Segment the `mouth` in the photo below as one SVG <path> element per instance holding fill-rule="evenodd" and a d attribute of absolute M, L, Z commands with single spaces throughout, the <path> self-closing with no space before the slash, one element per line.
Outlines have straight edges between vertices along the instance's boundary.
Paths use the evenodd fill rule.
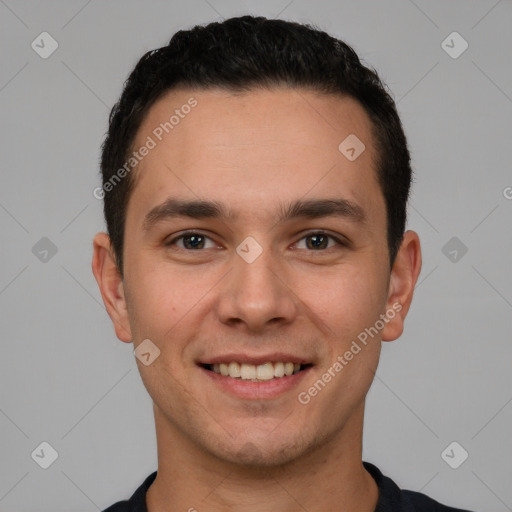
<path fill-rule="evenodd" d="M 304 381 L 309 379 L 308 375 L 313 371 L 316 363 L 312 358 L 305 358 L 284 352 L 278 352 L 263 354 L 232 352 L 196 361 L 196 365 L 213 389 L 241 400 L 271 400 L 292 395 Z"/>
<path fill-rule="evenodd" d="M 223 377 L 228 377 L 240 381 L 257 382 L 266 382 L 281 379 L 295 375 L 308 369 L 312 364 L 308 363 L 304 364 L 288 361 L 269 361 L 262 364 L 253 364 L 234 361 L 229 362 L 199 363 L 202 368 Z"/>

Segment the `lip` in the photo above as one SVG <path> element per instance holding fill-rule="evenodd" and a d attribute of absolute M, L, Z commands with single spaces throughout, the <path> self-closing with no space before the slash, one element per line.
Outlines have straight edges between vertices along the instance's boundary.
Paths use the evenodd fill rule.
<path fill-rule="evenodd" d="M 215 364 L 236 362 L 242 364 L 261 365 L 270 362 L 284 362 L 282 363 L 290 362 L 300 364 L 311 364 L 312 360 L 308 360 L 293 355 L 280 352 L 276 352 L 263 355 L 250 355 L 246 353 L 231 353 L 202 360 L 197 363 L 201 365 L 210 364 Z"/>
<path fill-rule="evenodd" d="M 298 387 L 299 384 L 311 370 L 313 366 L 308 366 L 302 370 L 295 374 L 260 382 L 253 382 L 249 380 L 243 380 L 227 376 L 223 376 L 198 365 L 199 370 L 217 387 L 222 391 L 244 400 L 258 400 L 275 398 Z M 293 360 L 285 360 L 289 363 Z M 236 359 L 231 360 L 236 362 Z M 269 361 L 266 358 L 265 362 Z"/>

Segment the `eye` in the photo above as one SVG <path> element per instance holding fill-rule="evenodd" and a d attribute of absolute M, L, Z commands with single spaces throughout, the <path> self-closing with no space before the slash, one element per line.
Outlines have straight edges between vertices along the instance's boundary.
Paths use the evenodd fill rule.
<path fill-rule="evenodd" d="M 209 237 L 203 234 L 196 232 L 191 231 L 182 234 L 176 237 L 165 243 L 166 246 L 172 246 L 176 245 L 179 249 L 190 250 L 198 250 L 202 249 L 215 247 L 216 245 Z M 209 247 L 205 247 L 206 241 L 208 240 L 213 244 Z M 178 242 L 183 242 L 181 246 Z"/>
<path fill-rule="evenodd" d="M 189 231 L 177 236 L 165 243 L 167 247 L 175 246 L 179 249 L 187 251 L 199 251 L 203 249 L 215 248 L 217 246 L 211 238 L 201 233 L 193 231 Z M 317 252 L 342 246 L 348 245 L 340 239 L 334 236 L 321 231 L 317 231 L 308 234 L 303 237 L 295 244 L 298 249 L 306 249 Z M 305 246 L 301 247 L 299 245 L 305 239 Z M 210 244 L 208 247 L 208 241 Z"/>
<path fill-rule="evenodd" d="M 306 249 L 310 249 L 314 251 L 322 250 L 332 248 L 338 246 L 346 246 L 346 243 L 343 242 L 338 238 L 328 234 L 322 231 L 317 232 L 309 233 L 298 241 L 297 244 L 303 240 L 306 240 L 305 246 Z M 334 244 L 328 245 L 330 240 L 334 241 Z M 305 248 L 303 247 L 299 247 L 300 249 Z"/>

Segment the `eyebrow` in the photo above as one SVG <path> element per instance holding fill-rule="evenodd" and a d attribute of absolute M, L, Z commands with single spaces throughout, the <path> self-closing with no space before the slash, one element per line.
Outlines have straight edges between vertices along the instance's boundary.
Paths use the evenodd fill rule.
<path fill-rule="evenodd" d="M 196 219 L 216 218 L 228 221 L 235 221 L 238 217 L 237 213 L 217 201 L 203 200 L 184 200 L 170 197 L 162 203 L 151 209 L 144 218 L 143 229 L 147 232 L 156 224 L 162 221 L 180 217 L 184 217 Z M 363 208 L 356 203 L 347 199 L 338 198 L 334 199 L 320 199 L 298 200 L 286 205 L 280 205 L 277 222 L 283 222 L 298 218 L 304 218 L 313 219 L 332 216 L 344 218 L 359 223 L 364 223 L 367 218 Z"/>

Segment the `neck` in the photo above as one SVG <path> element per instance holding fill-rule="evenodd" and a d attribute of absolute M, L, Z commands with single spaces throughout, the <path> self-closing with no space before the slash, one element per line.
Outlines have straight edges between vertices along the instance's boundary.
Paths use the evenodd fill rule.
<path fill-rule="evenodd" d="M 155 405 L 155 421 L 158 449 L 158 475 L 146 494 L 147 512 L 162 512 L 187 511 L 212 512 L 222 510 L 253 512 L 276 510 L 287 512 L 297 512 L 307 510 L 338 510 L 344 512 L 374 512 L 378 498 L 378 486 L 362 464 L 362 432 L 364 409 L 364 401 L 340 431 L 308 453 L 285 465 L 279 466 L 250 468 L 230 463 L 206 453 L 170 425 Z"/>

